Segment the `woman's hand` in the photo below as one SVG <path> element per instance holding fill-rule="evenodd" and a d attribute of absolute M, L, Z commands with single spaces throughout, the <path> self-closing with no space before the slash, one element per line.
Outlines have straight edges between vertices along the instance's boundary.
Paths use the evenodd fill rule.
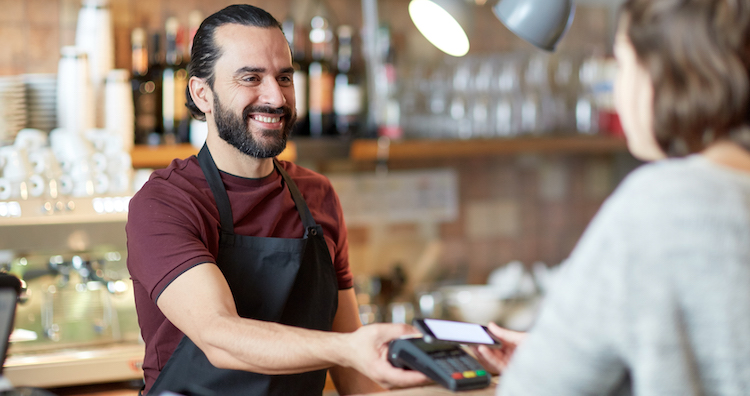
<path fill-rule="evenodd" d="M 475 354 L 480 363 L 487 369 L 495 374 L 501 373 L 507 366 L 517 346 L 521 344 L 526 337 L 528 333 L 514 331 L 502 328 L 492 322 L 488 326 L 491 333 L 502 342 L 502 346 L 498 348 L 492 348 L 485 346 L 481 346 L 473 348 Z"/>

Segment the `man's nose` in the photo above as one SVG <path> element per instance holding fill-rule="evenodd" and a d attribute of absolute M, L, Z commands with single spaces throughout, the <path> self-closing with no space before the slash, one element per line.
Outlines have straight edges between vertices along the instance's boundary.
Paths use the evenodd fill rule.
<path fill-rule="evenodd" d="M 274 107 L 280 107 L 286 104 L 286 98 L 282 89 L 277 80 L 271 78 L 267 78 L 263 83 L 261 89 L 261 93 L 260 100 L 265 104 Z"/>

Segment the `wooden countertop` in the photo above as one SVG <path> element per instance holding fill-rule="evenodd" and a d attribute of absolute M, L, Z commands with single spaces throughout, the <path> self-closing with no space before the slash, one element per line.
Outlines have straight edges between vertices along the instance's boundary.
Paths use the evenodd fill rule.
<path fill-rule="evenodd" d="M 488 387 L 483 389 L 457 392 L 453 392 L 445 388 L 435 385 L 394 390 L 389 391 L 377 394 L 377 395 L 390 396 L 432 396 L 449 395 L 472 396 L 495 396 L 497 381 L 497 377 L 493 377 L 492 384 Z"/>
<path fill-rule="evenodd" d="M 137 396 L 140 389 L 140 383 L 137 381 L 126 381 L 124 382 L 86 385 L 66 387 L 47 389 L 50 392 L 58 396 L 128 396 Z"/>
<path fill-rule="evenodd" d="M 118 383 L 90 385 L 51 389 L 48 390 L 58 396 L 74 396 L 137 396 L 139 388 L 132 382 L 121 382 Z M 389 396 L 432 396 L 449 395 L 472 396 L 495 396 L 495 390 L 498 378 L 494 376 L 491 386 L 487 388 L 478 390 L 466 391 L 455 393 L 439 386 L 435 385 L 394 390 L 382 393 L 378 393 L 378 395 Z"/>

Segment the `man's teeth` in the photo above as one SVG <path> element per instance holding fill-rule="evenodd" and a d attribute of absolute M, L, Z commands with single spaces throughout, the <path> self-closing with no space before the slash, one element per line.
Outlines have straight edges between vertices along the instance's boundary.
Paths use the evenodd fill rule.
<path fill-rule="evenodd" d="M 280 121 L 280 118 L 276 118 L 260 116 L 254 116 L 253 118 L 258 121 L 264 122 L 267 123 L 276 123 Z"/>

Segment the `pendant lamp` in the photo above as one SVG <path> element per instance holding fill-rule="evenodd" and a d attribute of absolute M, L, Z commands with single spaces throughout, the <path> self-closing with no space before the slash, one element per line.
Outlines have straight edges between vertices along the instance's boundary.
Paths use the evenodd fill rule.
<path fill-rule="evenodd" d="M 409 13 L 413 22 L 422 35 L 431 43 L 440 50 L 452 56 L 459 57 L 466 55 L 470 47 L 468 36 L 466 30 L 470 25 L 470 12 L 469 5 L 463 0 L 411 0 L 409 4 Z"/>
<path fill-rule="evenodd" d="M 575 11 L 575 5 L 572 0 L 500 0 L 493 7 L 493 11 L 497 17 L 505 26 L 515 34 L 526 41 L 544 50 L 553 51 L 572 23 Z"/>

